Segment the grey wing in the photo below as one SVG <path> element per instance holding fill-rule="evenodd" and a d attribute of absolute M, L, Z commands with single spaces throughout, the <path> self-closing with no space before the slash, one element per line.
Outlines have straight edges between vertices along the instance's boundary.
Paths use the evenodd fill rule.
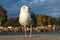
<path fill-rule="evenodd" d="M 32 12 L 31 13 L 31 17 L 34 22 L 33 27 L 36 27 L 37 23 L 37 19 L 35 14 Z"/>

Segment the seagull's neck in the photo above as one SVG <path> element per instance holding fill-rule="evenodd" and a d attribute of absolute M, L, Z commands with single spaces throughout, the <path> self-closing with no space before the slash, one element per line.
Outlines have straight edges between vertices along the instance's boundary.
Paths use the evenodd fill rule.
<path fill-rule="evenodd" d="M 28 14 L 30 12 L 26 11 L 21 11 L 20 14 Z"/>
<path fill-rule="evenodd" d="M 29 11 L 25 10 L 27 11 L 23 10 L 21 10 L 20 13 L 19 17 L 28 17 L 26 16 L 30 17 Z"/>
<path fill-rule="evenodd" d="M 21 11 L 19 17 L 20 18 L 25 19 L 30 18 L 30 16 L 29 12 Z"/>

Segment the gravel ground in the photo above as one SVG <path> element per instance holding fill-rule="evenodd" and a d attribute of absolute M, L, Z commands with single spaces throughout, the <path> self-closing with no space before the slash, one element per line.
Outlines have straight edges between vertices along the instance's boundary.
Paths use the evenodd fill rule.
<path fill-rule="evenodd" d="M 38 34 L 40 35 L 35 34 L 37 35 L 32 35 L 32 39 L 31 37 L 30 39 L 28 35 L 25 39 L 24 36 L 25 35 L 0 35 L 0 40 L 60 40 L 60 34 Z"/>

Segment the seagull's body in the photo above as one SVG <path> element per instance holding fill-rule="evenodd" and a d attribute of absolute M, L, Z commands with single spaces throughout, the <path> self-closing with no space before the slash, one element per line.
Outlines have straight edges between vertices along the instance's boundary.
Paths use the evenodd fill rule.
<path fill-rule="evenodd" d="M 31 20 L 30 14 L 27 12 L 27 13 L 22 11 L 20 15 L 20 21 L 18 21 L 22 24 L 20 25 L 26 25 L 27 26 Z"/>
<path fill-rule="evenodd" d="M 26 35 L 26 26 L 30 26 L 31 27 L 31 31 L 32 29 L 33 22 L 34 22 L 32 17 L 34 17 L 30 14 L 29 10 L 30 10 L 28 6 L 25 5 L 21 7 L 19 18 L 19 23 L 24 26 L 25 30 L 25 37 Z M 31 38 L 31 33 L 32 31 L 30 32 L 30 36 Z"/>

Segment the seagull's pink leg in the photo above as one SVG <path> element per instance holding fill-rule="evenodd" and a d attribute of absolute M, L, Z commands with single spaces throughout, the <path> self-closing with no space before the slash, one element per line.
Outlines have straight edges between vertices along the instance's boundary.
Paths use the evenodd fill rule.
<path fill-rule="evenodd" d="M 31 27 L 30 30 L 30 39 L 32 36 L 32 26 L 29 27 Z"/>
<path fill-rule="evenodd" d="M 25 32 L 25 37 L 27 37 L 26 32 L 26 26 L 24 24 Z"/>

